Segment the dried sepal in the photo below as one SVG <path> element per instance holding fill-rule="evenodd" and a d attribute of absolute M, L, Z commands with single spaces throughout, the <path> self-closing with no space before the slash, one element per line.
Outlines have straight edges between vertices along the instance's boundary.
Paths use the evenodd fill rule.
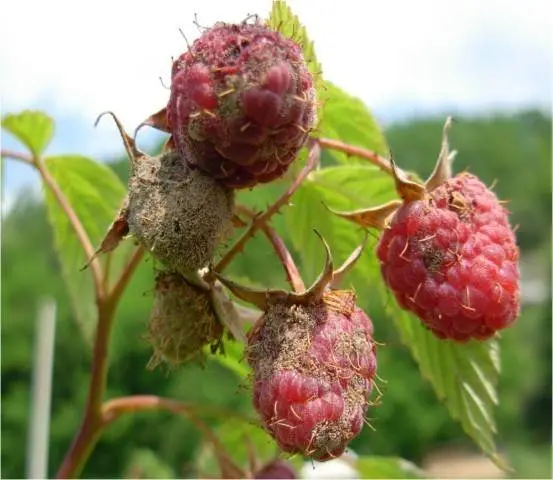
<path fill-rule="evenodd" d="M 167 114 L 166 107 L 163 108 L 150 116 L 139 124 L 134 133 L 135 139 L 140 129 L 145 126 L 149 126 L 165 133 L 171 133 L 168 123 L 167 118 Z"/>
<path fill-rule="evenodd" d="M 269 301 L 269 300 L 286 299 L 289 295 L 285 290 L 263 290 L 255 289 L 241 285 L 229 279 L 214 271 L 213 275 L 238 298 L 256 306 L 261 310 L 265 310 Z"/>
<path fill-rule="evenodd" d="M 368 240 L 368 234 L 366 234 L 361 244 L 355 249 L 338 269 L 333 272 L 333 276 L 330 285 L 330 289 L 338 289 L 344 278 L 351 270 L 355 265 L 361 256 L 366 245 Z"/>
<path fill-rule="evenodd" d="M 103 254 L 109 253 L 117 248 L 120 243 L 129 233 L 129 227 L 127 219 L 128 213 L 128 205 L 129 201 L 128 196 L 125 196 L 120 209 L 116 217 L 109 227 L 98 249 L 94 253 L 87 263 L 80 270 L 85 270 L 91 263 L 94 259 Z"/>
<path fill-rule="evenodd" d="M 322 297 L 325 291 L 332 280 L 333 276 L 333 261 L 329 246 L 327 242 L 317 230 L 314 231 L 320 239 L 325 249 L 325 261 L 323 269 L 321 273 L 310 288 L 297 296 L 302 298 L 307 298 L 310 300 L 323 298 Z"/>
<path fill-rule="evenodd" d="M 420 200 L 424 198 L 426 191 L 424 186 L 416 182 L 411 181 L 403 171 L 397 167 L 393 157 L 390 161 L 392 169 L 392 172 L 396 186 L 396 190 L 400 197 L 407 203 L 413 201 Z"/>
<path fill-rule="evenodd" d="M 443 129 L 441 150 L 439 154 L 437 162 L 432 173 L 425 183 L 425 188 L 428 193 L 452 177 L 452 170 L 451 165 L 456 152 L 450 152 L 449 145 L 448 134 L 453 122 L 452 117 L 448 117 L 444 125 Z"/>
<path fill-rule="evenodd" d="M 234 338 L 242 343 L 247 343 L 246 337 L 242 329 L 241 318 L 233 303 L 224 292 L 220 283 L 215 282 L 211 287 L 210 293 L 214 310 L 217 317 L 221 324 L 225 326 L 230 332 Z"/>
<path fill-rule="evenodd" d="M 135 140 L 127 134 L 124 128 L 116 115 L 111 111 L 107 111 L 100 114 L 97 118 L 94 125 L 97 126 L 102 117 L 107 114 L 111 116 L 115 123 L 118 129 L 122 139 L 126 151 L 132 164 L 133 164 L 141 157 L 145 155 L 144 153 L 137 148 Z"/>
<path fill-rule="evenodd" d="M 350 212 L 342 212 L 334 210 L 326 205 L 326 207 L 330 212 L 365 228 L 372 228 L 383 229 L 387 227 L 390 216 L 403 204 L 400 200 L 394 200 L 377 207 L 361 209 Z"/>

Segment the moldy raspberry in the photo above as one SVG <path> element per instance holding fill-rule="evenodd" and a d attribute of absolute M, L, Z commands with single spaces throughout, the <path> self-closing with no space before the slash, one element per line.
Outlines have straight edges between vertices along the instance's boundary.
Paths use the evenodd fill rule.
<path fill-rule="evenodd" d="M 147 337 L 154 349 L 154 354 L 149 364 L 149 368 L 155 368 L 162 360 L 174 366 L 182 363 L 201 353 L 204 346 L 222 339 L 223 327 L 219 321 L 212 303 L 210 292 L 190 283 L 178 273 L 162 272 L 156 277 L 155 295 L 153 309 L 151 315 Z"/>
<path fill-rule="evenodd" d="M 128 201 L 118 218 L 119 224 L 124 220 L 130 234 L 154 256 L 161 261 L 171 270 L 186 273 L 194 271 L 207 265 L 214 255 L 218 246 L 230 232 L 232 217 L 234 210 L 234 192 L 201 171 L 190 168 L 183 157 L 175 151 L 170 151 L 155 157 L 148 156 L 137 149 L 135 143 L 124 131 L 118 120 L 114 117 L 131 161 L 131 174 L 129 180 Z"/>
<path fill-rule="evenodd" d="M 302 454 L 320 461 L 328 460 L 342 454 L 350 441 L 361 432 L 376 371 L 375 345 L 372 338 L 373 328 L 370 319 L 356 304 L 355 294 L 349 291 L 329 289 L 329 285 L 335 286 L 335 275 L 327 246 L 327 261 L 324 273 L 310 289 L 301 293 L 291 293 L 275 290 L 256 292 L 241 287 L 226 279 L 220 279 L 238 297 L 256 304 L 265 312 L 248 335 L 247 359 L 253 370 L 253 403 L 262 418 L 265 428 L 275 439 L 282 451 Z M 360 248 L 351 264 L 357 259 Z"/>

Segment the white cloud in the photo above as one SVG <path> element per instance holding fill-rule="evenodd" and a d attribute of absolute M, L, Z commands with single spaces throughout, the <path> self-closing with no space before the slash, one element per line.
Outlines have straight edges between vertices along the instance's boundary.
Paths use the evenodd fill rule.
<path fill-rule="evenodd" d="M 548 0 L 468 0 L 461 2 L 390 0 L 384 2 L 345 0 L 337 2 L 313 2 L 309 0 L 289 0 L 290 5 L 306 25 L 314 41 L 327 78 L 362 98 L 369 106 L 380 109 L 403 102 L 435 108 L 443 105 L 476 108 L 495 106 L 513 107 L 529 104 L 549 105 L 551 73 L 550 57 L 549 4 Z M 75 2 L 18 0 L 4 5 L 0 40 L 1 79 L 4 108 L 10 110 L 48 103 L 55 110 L 84 116 L 92 121 L 100 111 L 111 109 L 118 113 L 127 125 L 134 126 L 166 102 L 168 93 L 159 80 L 160 75 L 167 82 L 172 58 L 184 50 L 186 44 L 177 29 L 182 28 L 191 42 L 200 33 L 192 23 L 197 12 L 201 24 L 209 26 L 217 20 L 240 21 L 250 12 L 265 16 L 270 7 L 270 0 L 198 1 L 129 2 L 100 0 Z"/>

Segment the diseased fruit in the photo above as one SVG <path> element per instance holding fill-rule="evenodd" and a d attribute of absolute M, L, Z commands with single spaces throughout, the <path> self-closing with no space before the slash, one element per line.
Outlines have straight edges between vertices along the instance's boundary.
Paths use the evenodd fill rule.
<path fill-rule="evenodd" d="M 121 209 L 106 235 L 95 255 L 113 250 L 124 236 L 129 233 L 156 258 L 165 264 L 170 270 L 188 274 L 208 265 L 220 243 L 231 233 L 234 210 L 234 192 L 199 170 L 191 168 L 177 151 L 166 152 L 154 158 L 138 150 L 133 139 L 128 136 L 118 119 L 112 112 L 106 112 L 111 114 L 118 128 L 131 163 L 131 169 L 127 196 Z"/>
<path fill-rule="evenodd" d="M 233 192 L 199 170 L 195 170 L 187 166 L 181 155 L 173 151 L 157 157 L 144 156 L 135 162 L 129 183 L 129 202 L 127 219 L 130 232 L 144 247 L 171 269 L 183 273 L 194 271 L 207 265 L 215 253 L 217 247 L 230 231 L 234 205 Z"/>
<path fill-rule="evenodd" d="M 325 273 L 312 288 L 301 294 L 272 291 L 253 294 L 225 279 L 220 279 L 239 297 L 253 302 L 265 311 L 248 336 L 247 359 L 253 371 L 253 402 L 263 421 L 264 427 L 275 439 L 282 450 L 291 453 L 299 453 L 320 461 L 328 460 L 342 454 L 350 441 L 361 431 L 376 373 L 376 357 L 372 323 L 366 314 L 357 306 L 354 292 L 326 288 L 332 281 L 333 274 L 330 261 Z"/>
<path fill-rule="evenodd" d="M 262 320 L 262 325 L 249 339 L 248 360 L 254 372 L 254 405 L 261 415 L 267 428 L 284 451 L 293 453 L 299 452 L 318 460 L 327 460 L 341 455 L 351 439 L 358 435 L 361 430 L 376 369 L 376 360 L 371 335 L 372 327 L 366 314 L 355 306 L 354 296 L 349 292 L 336 291 L 325 294 L 322 300 L 305 305 L 283 302 L 270 304 Z"/>
<path fill-rule="evenodd" d="M 394 168 L 396 185 L 403 202 L 392 202 L 382 207 L 340 215 L 362 225 L 384 228 L 377 250 L 384 281 L 393 292 L 400 306 L 415 313 L 436 336 L 462 342 L 472 339 L 484 340 L 512 324 L 518 316 L 520 308 L 519 253 L 514 232 L 509 223 L 508 213 L 491 190 L 472 174 L 462 173 L 452 177 L 450 166 L 454 154 L 450 154 L 447 139 L 448 121 L 445 128 L 441 154 L 434 172 L 424 186 L 408 180 L 402 172 Z"/>
<path fill-rule="evenodd" d="M 244 188 L 271 181 L 283 175 L 298 153 L 315 121 L 315 93 L 312 76 L 308 70 L 300 46 L 259 22 L 253 23 L 244 22 L 239 24 L 218 23 L 203 33 L 173 64 L 170 101 L 167 106 L 167 126 L 178 151 L 191 163 L 231 188 Z"/>
<path fill-rule="evenodd" d="M 154 354 L 149 365 L 152 369 L 163 361 L 175 366 L 187 361 L 196 356 L 200 355 L 204 346 L 218 341 L 223 333 L 223 328 L 216 315 L 209 292 L 203 290 L 189 283 L 184 277 L 177 273 L 163 272 L 156 277 L 155 296 L 147 336 L 154 349 Z"/>

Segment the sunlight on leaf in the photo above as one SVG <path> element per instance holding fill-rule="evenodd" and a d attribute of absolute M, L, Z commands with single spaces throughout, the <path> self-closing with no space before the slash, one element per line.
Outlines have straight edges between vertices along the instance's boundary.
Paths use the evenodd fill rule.
<path fill-rule="evenodd" d="M 45 150 L 50 142 L 54 132 L 54 122 L 49 116 L 42 112 L 26 110 L 18 114 L 7 114 L 2 119 L 2 127 L 9 132 L 15 137 L 31 151 L 34 157 L 39 157 Z"/>
<path fill-rule="evenodd" d="M 326 137 L 346 142 L 352 145 L 370 149 L 385 157 L 389 157 L 389 149 L 384 135 L 370 111 L 361 100 L 348 94 L 330 82 L 326 82 L 326 90 L 323 105 L 322 119 L 317 133 L 317 137 Z M 365 162 L 364 160 L 348 158 L 345 154 L 333 151 L 332 155 L 341 162 L 354 163 Z"/>

